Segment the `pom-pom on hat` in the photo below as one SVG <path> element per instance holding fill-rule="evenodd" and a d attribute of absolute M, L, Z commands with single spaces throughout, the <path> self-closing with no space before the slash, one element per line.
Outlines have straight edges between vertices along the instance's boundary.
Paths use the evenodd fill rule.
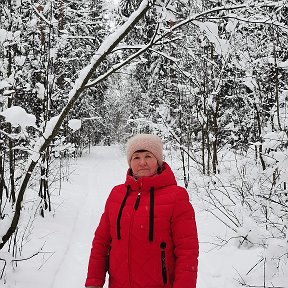
<path fill-rule="evenodd" d="M 133 154 L 134 152 L 143 150 L 151 152 L 157 159 L 159 165 L 161 166 L 163 163 L 163 144 L 161 139 L 157 135 L 149 134 L 137 134 L 129 139 L 127 142 L 126 147 L 127 160 L 130 167 L 130 162 Z"/>

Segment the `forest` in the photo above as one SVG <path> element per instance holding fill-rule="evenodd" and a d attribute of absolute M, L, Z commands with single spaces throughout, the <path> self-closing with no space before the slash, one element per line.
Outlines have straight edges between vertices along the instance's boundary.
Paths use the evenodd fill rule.
<path fill-rule="evenodd" d="M 52 198 L 61 191 L 61 182 L 69 176 L 69 159 L 81 156 L 84 150 L 96 145 L 109 145 L 125 143 L 127 138 L 138 132 L 155 133 L 163 137 L 168 157 L 176 152 L 181 163 L 181 175 L 186 188 L 196 190 L 207 210 L 228 228 L 232 236 L 219 241 L 219 246 L 234 240 L 240 248 L 262 247 L 266 252 L 255 262 L 255 267 L 270 267 L 272 284 L 288 261 L 288 112 L 288 1 L 212 0 L 118 0 L 38 0 L 2 0 L 0 4 L 0 250 L 15 258 L 21 256 L 27 239 L 31 236 L 30 227 L 34 217 L 44 217 L 54 211 Z M 0 279 L 4 274 L 8 261 L 0 255 Z M 31 223 L 22 223 L 21 217 L 23 213 L 31 215 Z M 243 281 L 241 286 L 254 287 Z M 262 287 L 276 287 L 266 283 Z"/>

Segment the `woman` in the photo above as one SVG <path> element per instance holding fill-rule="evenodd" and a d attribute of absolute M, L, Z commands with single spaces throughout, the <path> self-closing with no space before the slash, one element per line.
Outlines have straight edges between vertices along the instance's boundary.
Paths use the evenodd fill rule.
<path fill-rule="evenodd" d="M 194 211 L 189 201 L 188 193 L 184 188 L 177 186 L 174 174 L 168 164 L 163 161 L 163 145 L 161 140 L 158 136 L 149 134 L 139 134 L 129 139 L 126 148 L 129 167 L 125 183 L 113 188 L 106 202 L 105 209 L 95 233 L 92 246 L 85 286 L 92 288 L 103 287 L 107 270 L 109 274 L 109 288 L 158 288 L 162 287 L 179 288 L 195 288 L 196 284 L 198 261 L 198 239 Z"/>

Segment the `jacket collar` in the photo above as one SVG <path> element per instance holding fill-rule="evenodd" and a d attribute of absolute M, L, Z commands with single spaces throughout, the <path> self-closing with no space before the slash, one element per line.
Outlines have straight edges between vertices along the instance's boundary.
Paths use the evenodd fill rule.
<path fill-rule="evenodd" d="M 131 187 L 131 191 L 138 191 L 140 188 L 142 192 L 147 191 L 147 193 L 152 186 L 155 190 L 159 188 L 178 184 L 177 183 L 174 174 L 171 169 L 169 165 L 165 162 L 163 164 L 162 172 L 159 174 L 154 175 L 149 177 L 142 177 L 138 179 L 135 179 L 132 174 L 131 168 L 129 168 L 127 172 L 126 177 L 125 185 Z"/>

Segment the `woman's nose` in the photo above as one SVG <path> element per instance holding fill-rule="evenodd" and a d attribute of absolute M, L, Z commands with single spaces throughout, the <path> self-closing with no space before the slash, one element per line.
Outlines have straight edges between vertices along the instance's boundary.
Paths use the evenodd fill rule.
<path fill-rule="evenodd" d="M 144 158 L 140 158 L 140 164 L 142 165 L 146 164 L 146 159 Z"/>

